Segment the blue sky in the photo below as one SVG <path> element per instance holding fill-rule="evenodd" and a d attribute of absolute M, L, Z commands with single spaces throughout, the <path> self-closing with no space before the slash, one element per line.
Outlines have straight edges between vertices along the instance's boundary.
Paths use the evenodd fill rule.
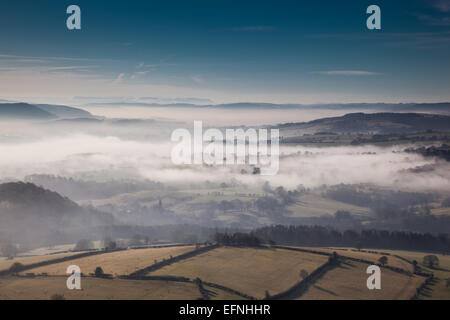
<path fill-rule="evenodd" d="M 373 102 L 450 101 L 450 0 L 370 1 L 95 1 L 44 1 L 20 1 L 4 0 L 0 4 L 0 98 L 47 101 L 73 102 L 74 97 L 127 97 L 133 99 L 141 97 L 186 97 L 210 99 L 216 102 L 254 101 L 310 103 L 333 102 Z M 66 28 L 66 7 L 72 4 L 80 6 L 82 14 L 82 30 L 71 31 Z M 381 9 L 382 29 L 371 31 L 366 28 L 366 7 L 376 3 Z"/>

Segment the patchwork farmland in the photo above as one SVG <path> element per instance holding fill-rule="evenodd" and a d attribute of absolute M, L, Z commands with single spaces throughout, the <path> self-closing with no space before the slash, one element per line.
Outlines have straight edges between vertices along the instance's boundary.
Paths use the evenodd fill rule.
<path fill-rule="evenodd" d="M 450 299 L 449 289 L 441 280 L 449 276 L 445 273 L 448 257 L 442 256 L 443 270 L 418 269 L 411 261 L 423 257 L 425 253 L 385 250 L 381 252 L 346 248 L 320 248 L 265 246 L 256 248 L 248 247 L 229 247 L 212 245 L 194 246 L 175 245 L 166 247 L 119 250 L 110 252 L 102 251 L 70 252 L 0 261 L 0 299 L 129 299 L 139 300 L 144 299 L 219 299 L 223 300 L 252 299 L 419 299 L 427 298 Z M 381 256 L 387 257 L 387 262 L 381 268 L 381 290 L 369 290 L 366 285 L 368 275 L 365 271 L 370 264 L 377 263 Z M 82 290 L 68 290 L 66 286 L 67 275 L 66 270 L 69 265 L 78 265 L 83 275 L 81 279 Z M 437 272 L 437 276 L 430 280 L 430 274 Z M 94 273 L 99 266 L 101 274 Z"/>

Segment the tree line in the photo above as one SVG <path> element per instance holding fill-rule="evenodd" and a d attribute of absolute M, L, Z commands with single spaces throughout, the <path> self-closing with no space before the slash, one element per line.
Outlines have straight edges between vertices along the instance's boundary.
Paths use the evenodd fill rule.
<path fill-rule="evenodd" d="M 231 246 L 238 246 L 257 247 L 261 245 L 261 240 L 256 236 L 252 233 L 239 233 L 241 232 L 230 234 L 217 232 L 214 236 L 214 241 L 220 245 Z"/>
<path fill-rule="evenodd" d="M 292 226 L 277 225 L 260 228 L 252 232 L 252 235 L 267 243 L 274 243 L 286 245 L 311 246 L 327 246 L 365 248 L 378 248 L 393 249 L 416 250 L 450 253 L 450 238 L 448 234 L 433 235 L 428 233 L 419 233 L 400 231 L 390 231 L 369 229 L 360 231 L 349 230 L 343 231 L 338 231 L 331 228 L 319 226 L 306 226 L 304 225 Z"/>

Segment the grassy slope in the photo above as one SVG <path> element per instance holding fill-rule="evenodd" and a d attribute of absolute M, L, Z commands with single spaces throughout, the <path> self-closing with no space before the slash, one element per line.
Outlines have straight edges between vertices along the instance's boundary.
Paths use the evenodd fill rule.
<path fill-rule="evenodd" d="M 154 280 L 129 280 L 117 279 L 111 280 L 88 277 L 82 277 L 81 282 L 82 290 L 68 290 L 66 286 L 66 277 L 42 277 L 30 278 L 8 277 L 0 277 L 0 300 L 16 299 L 21 300 L 21 299 L 34 300 L 38 299 L 43 300 L 51 299 L 52 295 L 57 294 L 64 295 L 65 299 L 76 299 L 87 300 L 102 299 L 111 300 L 118 299 L 141 300 L 167 300 L 171 299 L 178 300 L 195 300 L 202 297 L 196 285 L 192 283 Z M 204 288 L 209 291 L 211 299 L 216 300 L 238 300 L 242 297 L 211 287 L 205 285 Z"/>
<path fill-rule="evenodd" d="M 5 259 L 0 260 L 0 271 L 8 269 L 12 266 L 11 265 L 17 262 L 26 265 L 32 264 L 45 261 L 61 258 L 70 256 L 80 254 L 80 252 L 70 252 L 66 253 L 63 253 L 44 255 L 28 257 L 17 257 L 11 260 Z"/>
<path fill-rule="evenodd" d="M 263 298 L 267 289 L 271 295 L 286 290 L 300 280 L 299 273 L 302 268 L 310 272 L 327 261 L 326 256 L 276 249 L 224 248 L 216 249 L 189 259 L 165 267 L 150 274 L 153 275 L 171 275 L 184 276 L 193 279 L 198 277 L 205 281 L 219 284 L 259 298 Z"/>
<path fill-rule="evenodd" d="M 340 210 L 352 212 L 353 214 L 364 215 L 368 215 L 370 211 L 366 208 L 345 203 L 322 197 L 318 195 L 312 194 L 307 194 L 299 197 L 296 203 L 287 207 L 292 213 L 290 216 L 295 217 L 315 217 L 327 214 L 334 215 L 336 211 Z"/>
<path fill-rule="evenodd" d="M 381 252 L 390 252 L 387 250 L 373 250 L 381 253 L 378 254 L 372 253 L 361 251 L 352 251 L 356 249 L 348 248 L 307 248 L 307 249 L 325 252 L 329 253 L 336 252 L 340 255 L 347 257 L 356 258 L 378 263 L 378 259 L 382 256 Z M 387 264 L 388 266 L 397 267 L 410 272 L 414 271 L 412 264 L 390 255 L 387 255 L 388 260 Z"/>
<path fill-rule="evenodd" d="M 50 265 L 26 271 L 37 274 L 46 272 L 50 275 L 65 275 L 67 267 L 71 265 L 76 265 L 80 267 L 82 273 L 86 274 L 93 273 L 96 267 L 100 266 L 105 273 L 116 275 L 127 275 L 135 271 L 151 265 L 153 264 L 155 259 L 159 261 L 170 258 L 170 256 L 176 256 L 195 249 L 195 246 L 182 246 L 178 247 L 151 248 L 147 249 L 134 249 L 102 254 Z"/>
<path fill-rule="evenodd" d="M 229 248 L 224 247 L 173 264 L 151 273 L 151 275 L 173 275 L 189 277 L 193 279 L 199 276 L 202 280 L 219 284 L 262 299 L 267 289 L 271 295 L 287 289 L 300 280 L 298 272 L 302 269 L 311 272 L 326 261 L 328 257 L 315 254 L 276 249 Z M 65 286 L 66 277 L 44 277 L 28 278 L 6 277 L 0 278 L 0 299 L 48 299 L 55 293 L 64 294 L 67 299 L 196 299 L 200 297 L 197 288 L 189 283 L 178 283 L 170 281 L 142 281 L 115 279 L 111 280 L 88 278 L 82 278 L 82 292 L 67 290 Z M 409 299 L 424 279 L 416 276 L 410 277 L 382 268 L 382 290 L 368 290 L 366 286 L 367 275 L 366 270 L 368 264 L 350 261 L 346 261 L 341 267 L 329 271 L 303 295 L 301 299 Z M 92 272 L 96 266 L 101 266 L 106 273 L 121 274 L 128 274 L 135 270 L 153 264 L 154 260 L 176 255 L 193 249 L 193 247 L 173 247 L 130 250 L 102 254 L 38 268 L 26 272 L 57 274 L 65 275 L 66 267 L 73 264 L 79 265 L 85 274 Z M 438 270 L 423 268 L 425 272 L 433 272 L 437 278 L 436 282 L 427 289 L 421 298 L 442 299 L 450 299 L 450 288 L 445 288 L 445 281 L 450 275 L 450 256 L 438 255 L 442 267 Z M 331 252 L 335 251 L 342 255 L 376 262 L 380 254 L 353 251 L 348 248 L 310 248 L 318 251 Z M 421 262 L 425 253 L 405 251 L 377 250 L 399 255 L 407 259 Z M 238 299 L 239 297 L 219 289 L 205 286 L 210 293 L 212 299 Z M 391 255 L 388 258 L 388 265 L 399 267 L 406 270 L 412 271 L 411 265 Z M 30 263 L 65 255 L 65 254 L 26 258 L 19 259 Z"/>
<path fill-rule="evenodd" d="M 53 294 L 63 294 L 66 299 L 81 299 L 85 300 L 94 299 L 128 299 L 132 300 L 149 299 L 197 299 L 201 297 L 200 293 L 196 285 L 192 283 L 186 283 L 166 281 L 145 281 L 116 279 L 112 280 L 93 278 L 82 278 L 81 281 L 82 290 L 68 290 L 66 286 L 66 277 L 50 277 L 24 278 L 8 277 L 6 278 L 0 278 L 0 300 L 7 299 L 50 299 Z"/>
<path fill-rule="evenodd" d="M 423 282 L 424 278 L 416 276 L 408 276 L 394 272 L 388 269 L 383 268 L 381 272 L 381 290 L 368 290 L 366 282 L 369 275 L 365 273 L 368 266 L 368 264 L 351 261 L 347 260 L 338 267 L 328 272 L 312 286 L 301 298 L 309 300 L 336 299 L 409 299 L 413 296 L 417 287 Z"/>
<path fill-rule="evenodd" d="M 409 251 L 391 250 L 383 250 L 398 255 L 411 261 L 416 260 L 419 264 L 423 271 L 427 273 L 433 273 L 435 277 L 435 282 L 425 290 L 425 294 L 418 297 L 421 299 L 441 299 L 450 300 L 450 287 L 446 287 L 446 279 L 450 278 L 450 256 L 448 255 L 434 254 L 440 259 L 440 265 L 439 269 L 432 269 L 424 267 L 422 263 L 423 261 L 423 257 L 429 253 Z"/>

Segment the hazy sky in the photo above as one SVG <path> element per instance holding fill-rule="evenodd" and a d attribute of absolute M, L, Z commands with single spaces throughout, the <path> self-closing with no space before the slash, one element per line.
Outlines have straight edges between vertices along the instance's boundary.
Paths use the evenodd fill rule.
<path fill-rule="evenodd" d="M 119 100 L 143 97 L 176 98 L 184 97 L 210 99 L 216 102 L 257 101 L 310 103 L 331 102 L 450 101 L 450 0 L 368 1 L 168 1 L 84 1 L 43 0 L 39 1 L 3 0 L 0 5 L 0 98 L 34 101 L 59 102 L 80 105 L 88 100 L 79 97 L 111 98 Z M 81 7 L 81 30 L 70 31 L 66 27 L 66 7 L 75 3 Z M 372 4 L 380 5 L 382 29 L 373 31 L 366 29 L 366 8 Z"/>

